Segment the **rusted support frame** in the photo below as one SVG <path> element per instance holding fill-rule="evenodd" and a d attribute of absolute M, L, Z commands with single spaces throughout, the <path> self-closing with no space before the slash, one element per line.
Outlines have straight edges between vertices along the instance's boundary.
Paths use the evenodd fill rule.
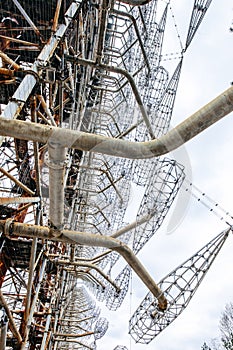
<path fill-rule="evenodd" d="M 39 45 L 35 43 L 30 42 L 23 40 L 12 37 L 4 36 L 5 35 L 0 35 L 0 38 L 4 39 L 9 40 L 12 42 L 14 42 L 22 44 L 28 46 L 35 47 L 39 48 Z"/>
<path fill-rule="evenodd" d="M 15 72 L 11 69 L 3 68 L 0 67 L 0 75 L 3 75 L 9 77 L 13 77 L 14 73 Z M 1 83 L 3 83 L 6 81 L 1 81 Z M 10 78 L 7 78 L 7 82 L 8 80 Z"/>
<path fill-rule="evenodd" d="M 62 2 L 64 0 L 58 0 L 57 3 L 56 9 L 53 21 L 52 30 L 54 33 L 57 29 L 59 16 Z"/>
<path fill-rule="evenodd" d="M 25 309 L 24 318 L 25 324 L 27 324 L 29 315 L 31 300 L 32 289 L 34 272 L 34 268 L 36 255 L 37 243 L 37 238 L 33 238 L 31 250 L 30 262 L 29 267 L 29 274 L 27 288 L 27 295 Z"/>
<path fill-rule="evenodd" d="M 7 321 L 3 324 L 1 324 L 0 337 L 0 349 L 2 350 L 6 350 L 6 345 L 7 335 L 8 321 Z"/>
<path fill-rule="evenodd" d="M 47 107 L 46 101 L 45 101 L 43 96 L 41 95 L 37 95 L 38 100 L 40 101 L 41 105 L 49 119 L 49 120 L 51 123 L 51 125 L 56 126 L 57 126 L 51 113 L 48 106 Z"/>
<path fill-rule="evenodd" d="M 36 193 L 40 198 L 41 201 L 42 196 L 41 187 L 41 178 L 40 169 L 39 150 L 39 146 L 38 142 L 33 142 L 34 158 L 35 166 L 34 164 L 35 172 L 36 189 Z M 36 112 L 37 106 L 36 101 L 36 97 L 37 96 L 33 95 L 30 100 L 31 114 L 31 121 L 36 123 L 38 122 L 37 115 L 37 110 Z M 44 223 L 43 222 L 42 216 L 40 214 L 40 224 Z M 40 205 L 40 207 L 42 203 L 40 201 Z"/>
<path fill-rule="evenodd" d="M 66 319 L 67 318 L 61 319 L 58 320 L 61 322 L 69 322 L 67 323 L 71 322 L 80 323 L 94 318 L 94 316 L 89 316 L 81 319 L 77 319 L 73 320 L 72 318 L 72 320 L 68 318 Z M 77 327 L 79 327 L 78 325 Z"/>
<path fill-rule="evenodd" d="M 65 23 L 60 25 L 57 30 L 50 38 L 47 44 L 43 48 L 37 58 L 30 71 L 26 75 L 15 92 L 11 100 L 4 109 L 3 116 L 8 119 L 12 119 L 16 118 L 19 114 L 32 91 L 37 82 L 37 75 L 39 74 L 41 66 L 46 65 L 46 64 L 53 54 L 73 19 L 79 7 L 78 1 L 73 1 L 67 11 L 64 15 Z M 12 40 L 18 40 L 20 39 L 9 38 Z"/>
<path fill-rule="evenodd" d="M 75 323 L 75 328 L 77 328 L 83 331 L 87 332 L 88 330 L 83 327 L 82 327 L 77 324 L 79 321 L 80 320 L 66 319 L 66 321 L 62 320 L 63 323 L 64 321 L 63 326 L 67 326 L 68 325 L 72 327 L 74 326 Z M 60 320 L 60 325 L 62 324 Z"/>
<path fill-rule="evenodd" d="M 108 171 L 106 170 L 95 167 L 91 167 L 86 165 L 79 165 L 80 168 L 88 169 L 97 171 L 103 174 L 104 173 L 108 179 L 110 183 L 111 187 L 112 185 L 116 192 L 122 203 L 123 201 L 123 199 L 116 185 L 116 181 L 117 182 L 122 179 L 122 177 L 118 178 L 119 179 L 113 180 L 113 179 L 110 175 Z M 98 193 L 102 193 L 103 192 L 110 187 L 108 186 L 106 187 L 100 191 L 98 191 Z"/>
<path fill-rule="evenodd" d="M 98 109 L 93 107 L 92 109 L 94 113 L 95 112 L 103 115 L 108 115 L 112 120 L 119 134 L 121 133 L 120 129 L 115 118 L 108 110 L 104 110 L 103 108 L 103 111 L 100 107 L 101 107 L 100 105 L 99 108 Z"/>
<path fill-rule="evenodd" d="M 101 63 L 101 59 L 102 61 L 104 47 L 105 39 L 107 24 L 108 14 L 110 7 L 109 5 L 110 1 L 108 0 L 102 0 L 102 4 L 100 4 L 100 13 L 101 11 L 100 18 L 99 28 L 98 37 L 98 41 L 96 53 L 96 61 L 99 63 Z"/>
<path fill-rule="evenodd" d="M 132 125 L 127 129 L 118 135 L 116 138 L 122 138 L 130 133 L 137 127 L 141 124 L 143 123 L 143 119 L 140 119 L 138 122 Z"/>
<path fill-rule="evenodd" d="M 11 65 L 14 70 L 19 70 L 21 67 L 6 54 L 0 50 L 0 56 L 2 59 L 4 61 L 10 65 Z"/>
<path fill-rule="evenodd" d="M 144 142 L 133 142 L 125 140 L 112 138 L 104 136 L 73 130 L 52 127 L 52 126 L 41 125 L 17 120 L 8 120 L 4 118 L 0 118 L 0 134 L 3 136 L 9 136 L 26 140 L 31 140 L 46 143 L 50 140 L 57 142 L 63 147 L 74 148 L 85 151 L 95 152 L 120 157 L 134 159 L 145 159 L 160 156 L 174 150 L 188 141 L 233 111 L 233 86 L 232 86 L 217 97 L 167 133 L 158 139 Z"/>
<path fill-rule="evenodd" d="M 40 37 L 41 35 L 39 30 L 31 19 L 28 15 L 24 9 L 20 4 L 18 1 L 19 0 L 11 0 L 13 1 L 15 5 L 23 16 L 28 23 L 33 29 L 36 34 L 36 35 Z"/>
<path fill-rule="evenodd" d="M 0 167 L 0 172 L 2 173 L 15 183 L 17 185 L 20 187 L 26 192 L 31 195 L 34 195 L 34 192 L 21 182 L 18 180 L 12 175 L 4 169 L 5 168 Z"/>
<path fill-rule="evenodd" d="M 61 241 L 71 243 L 76 243 L 80 245 L 102 247 L 110 249 L 118 252 L 126 261 L 132 268 L 139 277 L 151 292 L 158 300 L 159 308 L 163 310 L 167 308 L 167 301 L 163 293 L 146 270 L 139 260 L 127 245 L 120 241 L 111 237 L 98 235 L 84 232 L 73 231 L 69 230 L 63 230 L 59 232 L 60 236 L 56 237 L 57 235 L 51 232 L 50 228 L 34 225 L 27 225 L 15 222 L 13 222 L 5 228 L 5 221 L 1 220 L 0 223 L 0 228 L 7 234 L 6 230 L 9 230 L 11 234 L 24 237 L 39 237 L 43 239 L 47 239 Z"/>
<path fill-rule="evenodd" d="M 37 247 L 37 243 L 38 239 L 37 238 L 33 238 L 31 249 L 30 261 L 29 266 L 29 271 L 27 287 L 27 296 L 26 300 L 24 316 L 24 320 L 25 324 L 27 324 L 29 319 L 31 303 L 32 291 L 33 283 L 33 279 L 36 266 L 36 259 Z M 41 220 L 41 211 L 38 210 L 37 213 L 36 220 L 36 224 L 39 224 Z M 26 337 L 26 332 L 25 334 Z M 26 331 L 26 327 L 25 330 Z"/>
<path fill-rule="evenodd" d="M 99 213 L 102 215 L 103 219 L 107 222 L 110 227 L 111 223 L 105 214 L 104 215 L 103 209 L 104 209 L 110 205 L 108 203 L 104 208 L 100 208 L 97 204 L 93 203 L 90 203 L 98 210 L 96 211 L 91 214 L 91 213 L 88 215 L 93 216 L 94 216 Z M 120 201 L 123 202 L 123 200 Z"/>
<path fill-rule="evenodd" d="M 19 345 L 20 344 L 22 343 L 22 338 L 20 334 L 14 321 L 14 319 L 10 310 L 5 299 L 1 290 L 0 291 L 0 302 L 1 304 L 4 308 L 8 317 L 9 325 L 11 331 L 15 338 L 17 339 Z"/>

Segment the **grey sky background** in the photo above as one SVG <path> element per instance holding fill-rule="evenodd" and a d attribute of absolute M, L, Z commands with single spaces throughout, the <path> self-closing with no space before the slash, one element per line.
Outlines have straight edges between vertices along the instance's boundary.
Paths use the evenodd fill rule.
<path fill-rule="evenodd" d="M 117 312 L 109 312 L 102 307 L 101 316 L 107 316 L 109 323 L 109 329 L 103 339 L 97 342 L 97 347 L 102 350 L 114 349 L 116 345 L 125 345 L 130 350 L 193 350 L 200 349 L 205 340 L 208 344 L 210 339 L 218 336 L 219 319 L 226 303 L 233 300 L 233 257 L 232 253 L 233 245 L 233 238 L 231 234 L 207 275 L 201 284 L 186 310 L 168 327 L 148 345 L 137 345 L 128 335 L 128 320 L 148 292 L 134 274 L 133 277 L 132 293 L 128 293 L 122 306 Z M 229 0 L 213 0 L 204 20 L 199 29 L 184 59 L 184 63 L 173 116 L 172 125 L 176 125 L 208 102 L 229 87 L 233 79 L 233 34 L 229 30 L 233 17 L 233 2 Z M 174 231 L 168 234 L 167 229 L 171 215 L 175 218 L 177 202 L 174 204 L 170 214 L 158 232 L 142 250 L 139 256 L 146 267 L 157 282 L 173 269 L 192 255 L 224 229 L 228 226 L 195 199 L 191 198 L 183 220 Z M 231 114 L 189 142 L 185 147 L 191 168 L 192 176 L 191 181 L 217 203 L 233 214 L 232 201 L 233 196 L 232 155 L 233 139 L 232 135 L 233 115 Z M 190 0 L 177 0 L 181 18 L 186 15 L 185 9 Z"/>

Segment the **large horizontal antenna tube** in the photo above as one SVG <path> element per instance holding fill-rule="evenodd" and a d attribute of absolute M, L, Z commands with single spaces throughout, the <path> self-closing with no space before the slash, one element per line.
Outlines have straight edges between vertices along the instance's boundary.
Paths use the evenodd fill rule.
<path fill-rule="evenodd" d="M 48 227 L 15 222 L 11 222 L 0 220 L 0 229 L 7 235 L 12 234 L 17 236 L 47 239 L 57 241 L 72 243 L 88 246 L 102 247 L 117 251 L 127 262 L 158 301 L 158 306 L 161 310 L 165 310 L 167 306 L 167 301 L 162 291 L 158 286 L 150 275 L 136 256 L 128 246 L 122 242 L 111 237 L 76 231 L 66 230 L 59 231 L 59 235 Z"/>
<path fill-rule="evenodd" d="M 145 142 L 135 142 L 119 139 L 73 130 L 60 128 L 39 124 L 16 120 L 8 120 L 4 118 L 0 118 L 0 135 L 6 136 L 43 143 L 52 142 L 59 144 L 59 147 L 65 147 L 111 155 L 114 156 L 135 159 L 142 159 L 160 156 L 174 150 L 188 141 L 233 111 L 233 87 L 232 86 L 199 110 L 170 131 L 166 134 L 157 139 Z"/>

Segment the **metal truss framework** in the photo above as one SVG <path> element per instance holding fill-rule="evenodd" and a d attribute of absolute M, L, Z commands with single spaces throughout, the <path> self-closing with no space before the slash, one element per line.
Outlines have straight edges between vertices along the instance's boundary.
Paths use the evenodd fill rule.
<path fill-rule="evenodd" d="M 178 147 L 229 113 L 233 110 L 233 87 L 226 91 L 175 128 L 168 131 L 185 54 L 211 2 L 199 0 L 194 1 L 191 17 L 186 24 L 188 34 L 182 43 L 174 21 L 173 2 L 133 0 L 118 1 L 60 0 L 37 1 L 21 0 L 6 0 L 0 4 L 0 187 L 0 314 L 1 322 L 0 349 L 43 350 L 96 349 L 98 341 L 107 331 L 108 321 L 100 315 L 100 310 L 90 293 L 100 302 L 105 302 L 108 309 L 117 311 L 126 296 L 133 270 L 150 291 L 130 321 L 130 333 L 137 342 L 148 343 L 181 313 L 190 300 L 225 240 L 227 233 L 223 233 L 166 277 L 157 285 L 136 255 L 160 228 L 185 178 L 185 171 L 182 165 L 163 155 Z M 135 218 L 127 222 L 127 211 L 130 204 L 132 186 L 141 187 L 142 199 Z M 172 34 L 178 47 L 166 53 Z M 116 264 L 121 256 L 127 263 L 121 271 Z M 126 350 L 125 346 L 118 345 L 114 350 Z"/>

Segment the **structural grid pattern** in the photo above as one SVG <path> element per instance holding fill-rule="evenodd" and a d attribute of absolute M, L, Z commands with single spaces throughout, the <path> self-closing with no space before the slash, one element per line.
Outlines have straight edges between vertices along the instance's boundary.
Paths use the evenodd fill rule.
<path fill-rule="evenodd" d="M 153 236 L 157 233 L 174 202 L 185 178 L 185 167 L 173 159 L 163 156 L 147 159 L 124 153 L 119 156 L 118 148 L 110 143 L 111 152 L 98 151 L 98 140 L 114 140 L 131 143 L 150 141 L 165 135 L 169 130 L 184 58 L 211 2 L 207 0 L 190 1 L 190 11 L 181 22 L 177 1 L 155 0 L 151 1 L 135 0 L 116 1 L 102 0 L 5 0 L 0 2 L 0 121 L 12 126 L 6 131 L 0 130 L 0 346 L 2 350 L 44 350 L 97 349 L 98 340 L 104 336 L 112 322 L 101 316 L 100 303 L 104 303 L 109 310 L 115 311 L 121 306 L 127 294 L 133 271 L 150 291 L 130 320 L 130 333 L 136 342 L 148 343 L 180 314 L 189 302 L 225 240 L 227 233 L 223 233 L 156 284 L 137 255 Z M 140 193 L 140 199 L 132 197 L 135 187 Z M 119 345 L 113 350 L 128 350 L 125 346 Z M 132 202 L 136 213 L 131 214 Z"/>

